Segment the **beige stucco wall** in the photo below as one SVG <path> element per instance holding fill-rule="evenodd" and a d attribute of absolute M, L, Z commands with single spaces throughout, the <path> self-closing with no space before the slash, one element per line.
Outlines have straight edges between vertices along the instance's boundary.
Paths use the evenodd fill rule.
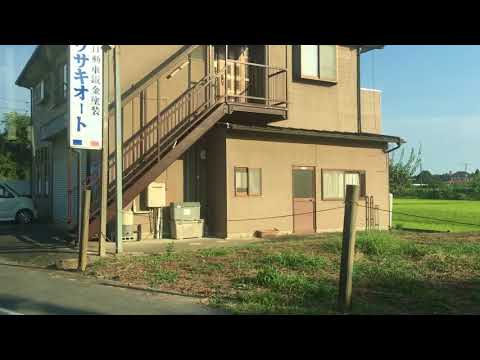
<path fill-rule="evenodd" d="M 380 147 L 360 147 L 352 143 L 344 143 L 344 146 L 322 143 L 311 143 L 272 141 L 267 138 L 254 138 L 248 139 L 244 136 L 233 135 L 226 140 L 227 166 L 227 201 L 228 235 L 232 237 L 243 235 L 251 235 L 257 230 L 276 228 L 283 232 L 293 232 L 293 217 L 287 217 L 276 219 L 245 221 L 231 221 L 233 220 L 268 217 L 292 214 L 292 166 L 314 166 L 316 170 L 316 201 L 317 211 L 342 206 L 343 201 L 322 201 L 321 169 L 337 169 L 360 170 L 366 171 L 366 194 L 373 196 L 376 203 L 383 209 L 388 209 L 388 171 L 387 156 Z M 234 170 L 236 166 L 262 168 L 262 197 L 235 197 L 234 190 Z M 317 231 L 341 231 L 343 224 L 343 210 L 335 210 L 330 212 L 318 213 L 316 220 Z M 365 227 L 365 209 L 360 208 L 357 221 L 359 228 Z M 388 218 L 387 213 L 380 212 L 380 223 L 383 228 L 388 227 Z"/>
<path fill-rule="evenodd" d="M 382 133 L 381 114 L 381 97 L 382 93 L 378 90 L 370 89 L 361 89 L 361 101 L 362 123 L 362 131 L 364 132 L 380 134 Z"/>
<path fill-rule="evenodd" d="M 161 182 L 166 184 L 166 201 L 167 205 L 173 202 L 183 202 L 184 195 L 183 180 L 183 160 L 177 160 L 165 171 L 156 179 L 156 182 Z M 135 225 L 141 225 L 142 232 L 142 236 L 145 237 L 151 236 L 154 228 L 153 217 L 148 216 L 148 212 L 136 212 L 134 218 Z M 124 209 L 127 210 L 131 210 L 135 208 L 131 204 Z M 138 197 L 133 201 L 139 201 Z"/>
<path fill-rule="evenodd" d="M 292 45 L 268 45 L 270 66 L 283 67 L 288 66 L 288 120 L 277 122 L 276 126 L 321 130 L 353 132 L 358 131 L 357 116 L 357 79 L 356 50 L 345 46 L 337 46 L 337 81 L 334 85 L 317 82 L 309 82 L 296 80 L 293 68 L 293 55 L 294 49 Z"/>

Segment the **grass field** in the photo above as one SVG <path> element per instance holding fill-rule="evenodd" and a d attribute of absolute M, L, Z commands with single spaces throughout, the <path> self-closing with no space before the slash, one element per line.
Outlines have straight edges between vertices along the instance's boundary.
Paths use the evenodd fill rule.
<path fill-rule="evenodd" d="M 429 230 L 459 232 L 480 231 L 480 201 L 448 200 L 434 200 L 412 199 L 394 199 L 393 220 L 394 227 L 398 227 Z M 462 225 L 407 216 L 394 213 L 397 211 L 427 217 L 431 217 L 467 223 L 479 224 L 479 226 Z"/>
<path fill-rule="evenodd" d="M 336 308 L 341 248 L 341 234 L 321 234 L 303 238 L 285 237 L 242 246 L 178 251 L 173 244 L 163 254 L 155 255 L 114 257 L 100 260 L 90 267 L 89 274 L 106 279 L 116 280 L 123 283 L 151 287 L 165 291 L 208 298 L 209 305 L 228 310 L 235 314 L 336 314 Z M 480 314 L 480 233 L 443 233 L 439 234 L 394 231 L 390 232 L 358 232 L 353 281 L 353 314 Z"/>

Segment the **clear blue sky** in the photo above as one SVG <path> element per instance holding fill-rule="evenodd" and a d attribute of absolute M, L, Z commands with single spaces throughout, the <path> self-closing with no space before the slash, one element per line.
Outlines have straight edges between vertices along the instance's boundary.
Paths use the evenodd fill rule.
<path fill-rule="evenodd" d="M 383 133 L 400 136 L 407 140 L 406 148 L 423 146 L 423 168 L 428 169 L 435 173 L 462 170 L 465 162 L 471 163 L 469 171 L 480 167 L 480 160 L 477 155 L 480 137 L 480 46 L 395 46 L 391 45 L 382 50 L 372 52 L 362 55 L 362 87 L 382 89 L 382 103 Z M 29 111 L 29 91 L 14 86 L 14 82 L 36 46 L 12 46 L 0 45 L 0 113 L 11 110 Z"/>
<path fill-rule="evenodd" d="M 376 88 L 383 91 L 382 102 L 383 133 L 400 136 L 408 141 L 407 148 L 422 146 L 423 152 L 423 168 L 436 173 L 442 172 L 464 170 L 462 163 L 469 162 L 469 171 L 480 167 L 479 149 L 480 131 L 480 46 L 429 46 L 411 45 L 413 46 L 387 46 L 382 50 L 362 55 L 362 86 Z"/>

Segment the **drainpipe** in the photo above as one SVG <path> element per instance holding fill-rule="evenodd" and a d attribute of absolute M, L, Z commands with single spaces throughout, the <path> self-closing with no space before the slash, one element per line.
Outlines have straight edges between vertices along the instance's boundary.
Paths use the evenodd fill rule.
<path fill-rule="evenodd" d="M 358 133 L 362 133 L 361 112 L 361 87 L 360 80 L 361 82 L 360 73 L 360 59 L 361 59 L 360 55 L 361 51 L 361 47 L 358 47 L 357 50 L 357 117 Z"/>
<path fill-rule="evenodd" d="M 400 142 L 396 144 L 398 145 L 397 146 L 391 149 L 384 151 L 385 154 L 387 154 L 396 150 L 400 148 L 403 143 L 404 142 Z"/>

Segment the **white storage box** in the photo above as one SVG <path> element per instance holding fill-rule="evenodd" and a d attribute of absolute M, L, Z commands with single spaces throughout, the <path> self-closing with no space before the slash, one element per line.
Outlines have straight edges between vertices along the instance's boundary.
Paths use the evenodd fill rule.
<path fill-rule="evenodd" d="M 203 237 L 204 220 L 179 220 L 170 222 L 171 228 L 171 232 L 172 238 L 177 239 L 199 238 Z"/>

